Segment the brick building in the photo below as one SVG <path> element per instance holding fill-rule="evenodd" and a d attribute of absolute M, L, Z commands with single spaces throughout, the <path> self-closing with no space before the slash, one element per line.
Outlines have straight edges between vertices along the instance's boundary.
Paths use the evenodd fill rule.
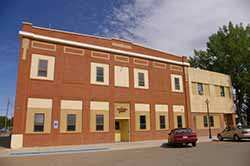
<path fill-rule="evenodd" d="M 80 144 L 100 143 L 120 141 L 134 141 L 154 139 L 163 139 L 167 137 L 168 130 L 177 127 L 191 127 L 189 97 L 189 91 L 187 77 L 187 69 L 188 65 L 186 57 L 173 55 L 125 41 L 97 37 L 37 27 L 25 22 L 19 34 L 21 42 L 17 84 L 13 134 L 11 144 L 13 148 L 17 147 Z"/>
<path fill-rule="evenodd" d="M 92 36 L 33 26 L 29 23 L 23 23 L 22 29 L 19 33 L 21 44 L 20 49 L 14 120 L 14 124 L 11 142 L 11 148 L 38 146 L 48 146 L 82 144 L 148 140 L 157 139 L 166 139 L 170 129 L 180 127 L 193 127 L 193 121 L 190 102 L 190 82 L 188 76 L 189 69 L 186 57 L 177 56 L 126 41 Z"/>

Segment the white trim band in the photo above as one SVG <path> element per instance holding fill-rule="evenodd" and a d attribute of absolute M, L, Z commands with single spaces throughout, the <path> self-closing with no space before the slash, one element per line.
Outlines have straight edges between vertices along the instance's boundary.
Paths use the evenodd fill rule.
<path fill-rule="evenodd" d="M 190 64 L 186 62 L 181 62 L 158 57 L 137 53 L 126 51 L 110 48 L 99 46 L 78 42 L 67 40 L 62 39 L 58 38 L 44 36 L 42 35 L 38 35 L 33 33 L 21 31 L 19 31 L 19 35 L 32 38 L 34 39 L 38 39 L 47 41 L 59 43 L 64 44 L 81 47 L 93 49 L 102 51 L 111 52 L 113 53 L 127 55 L 135 57 L 142 58 L 159 61 L 164 62 L 181 65 L 188 66 L 190 66 Z"/>

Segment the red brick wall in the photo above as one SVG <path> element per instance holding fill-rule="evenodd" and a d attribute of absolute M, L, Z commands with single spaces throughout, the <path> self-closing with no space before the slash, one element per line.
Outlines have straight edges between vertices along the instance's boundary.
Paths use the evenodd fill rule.
<path fill-rule="evenodd" d="M 20 46 L 20 55 L 17 85 L 13 134 L 24 133 L 24 146 L 40 146 L 57 145 L 80 144 L 101 143 L 114 142 L 114 102 L 125 102 L 130 103 L 131 116 L 130 119 L 130 140 L 134 141 L 154 139 L 166 139 L 168 131 L 155 131 L 155 117 L 154 108 L 155 104 L 167 103 L 169 107 L 169 122 L 170 128 L 173 128 L 173 120 L 172 105 L 176 105 L 180 104 L 185 106 L 187 119 L 190 113 L 188 85 L 184 77 L 184 72 L 170 70 L 170 64 L 167 64 L 167 69 L 162 69 L 154 68 L 151 61 L 149 61 L 149 66 L 133 65 L 133 58 L 129 57 L 130 63 L 125 63 L 114 61 L 113 53 L 110 60 L 99 59 L 91 57 L 91 50 L 85 48 L 85 55 L 83 56 L 65 54 L 63 51 L 63 45 L 54 43 L 56 46 L 56 52 L 31 48 L 28 49 L 26 60 L 21 60 L 22 50 Z M 52 120 L 58 120 L 60 125 L 60 100 L 64 99 L 83 100 L 82 133 L 78 134 L 61 134 L 58 129 L 54 129 L 51 123 L 51 134 L 25 134 L 25 130 L 27 103 L 28 97 L 37 98 L 53 98 Z M 94 100 L 110 102 L 110 128 L 109 132 L 99 133 L 91 133 L 89 128 L 90 120 L 90 101 Z M 55 62 L 54 81 L 34 80 L 29 78 L 31 59 L 31 54 L 38 54 L 56 56 Z M 33 28 L 28 25 L 24 25 L 23 30 L 43 35 L 57 37 L 65 39 L 111 47 L 111 40 L 76 35 Z M 150 104 L 151 110 L 151 131 L 135 131 L 134 108 L 134 103 L 145 103 Z M 90 84 L 90 62 L 95 62 L 109 64 L 110 70 L 109 86 L 94 85 Z M 128 66 L 129 70 L 130 84 L 129 88 L 120 88 L 114 87 L 114 65 Z M 133 68 L 147 69 L 149 73 L 149 89 L 145 90 L 134 88 Z M 138 46 L 131 44 L 133 49 L 131 51 L 158 56 L 180 61 L 186 61 L 186 59 Z M 170 73 L 183 75 L 184 93 L 175 93 L 171 92 Z M 192 122 L 188 119 L 186 121 L 190 127 Z"/>

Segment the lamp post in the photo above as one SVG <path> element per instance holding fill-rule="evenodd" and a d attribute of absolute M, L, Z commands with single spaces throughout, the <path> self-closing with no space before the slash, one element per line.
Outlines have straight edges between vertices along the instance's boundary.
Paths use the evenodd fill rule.
<path fill-rule="evenodd" d="M 207 117 L 208 122 L 208 126 L 209 138 L 210 140 L 212 137 L 211 132 L 210 119 L 209 106 L 209 100 L 207 99 L 206 98 L 205 102 L 207 106 L 207 115 L 208 119 Z"/>

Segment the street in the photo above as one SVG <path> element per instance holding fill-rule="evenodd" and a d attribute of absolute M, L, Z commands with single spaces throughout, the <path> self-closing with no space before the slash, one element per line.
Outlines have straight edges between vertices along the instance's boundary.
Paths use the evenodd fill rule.
<path fill-rule="evenodd" d="M 224 142 L 219 142 L 199 143 L 196 148 L 186 147 L 178 147 L 174 148 L 165 144 L 161 147 L 138 149 L 126 150 L 110 151 L 106 151 L 90 153 L 80 153 L 51 155 L 29 156 L 16 157 L 6 158 L 0 158 L 0 166 L 17 166 L 15 165 L 24 166 L 33 166 L 31 165 L 40 166 L 59 166 L 80 165 L 95 166 L 99 165 L 106 166 L 114 165 L 121 166 L 137 165 L 150 166 L 154 165 L 157 166 L 165 165 L 174 166 L 192 166 L 196 165 L 205 166 L 217 165 L 224 166 L 250 166 L 250 160 L 249 156 L 250 152 L 250 141 L 239 142 L 235 142 L 228 141 Z"/>

